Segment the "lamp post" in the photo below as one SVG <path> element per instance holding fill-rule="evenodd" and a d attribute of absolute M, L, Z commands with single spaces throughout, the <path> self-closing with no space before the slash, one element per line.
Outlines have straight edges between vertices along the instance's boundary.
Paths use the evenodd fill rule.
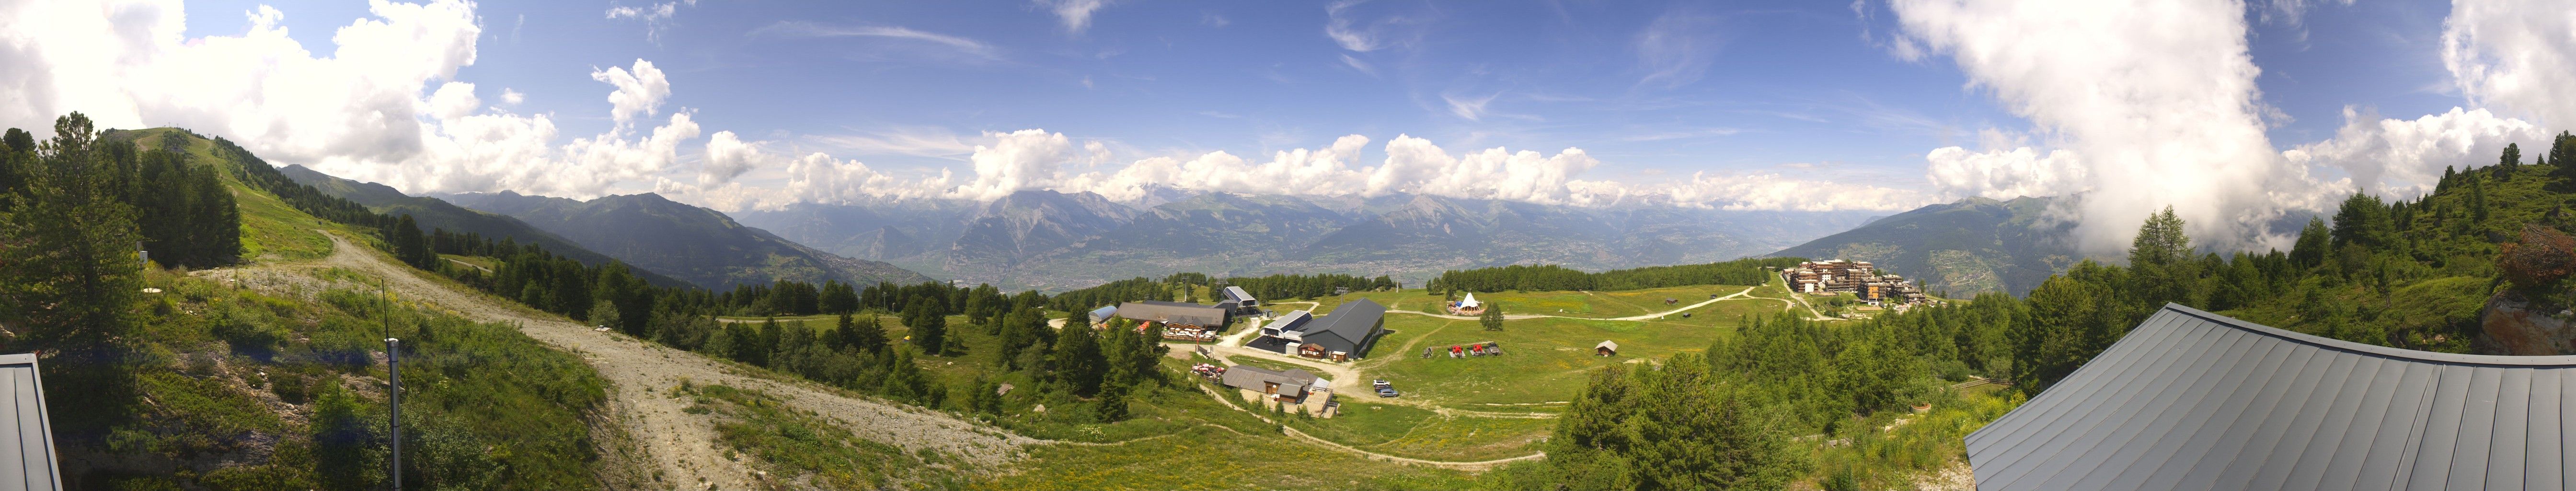
<path fill-rule="evenodd" d="M 400 491 L 400 466 L 401 445 L 399 413 L 400 396 L 399 355 L 399 338 L 385 338 L 388 349 L 388 366 L 390 385 L 388 394 L 391 416 L 389 420 L 391 453 L 389 479 L 392 491 Z"/>

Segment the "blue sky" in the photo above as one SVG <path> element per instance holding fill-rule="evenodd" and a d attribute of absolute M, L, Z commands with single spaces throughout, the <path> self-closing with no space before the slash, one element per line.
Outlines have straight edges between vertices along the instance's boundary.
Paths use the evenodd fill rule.
<path fill-rule="evenodd" d="M 1833 164 L 1880 185 L 1918 188 L 1925 149 L 1973 144 L 1980 128 L 2026 128 L 1945 62 L 1900 60 L 1863 35 L 1892 29 L 1881 5 L 1864 19 L 1849 5 L 1820 2 L 1550 2 L 1453 4 L 1388 0 L 1349 6 L 1342 17 L 1381 46 L 1368 52 L 1347 49 L 1326 32 L 1334 21 L 1324 4 L 1297 2 L 1140 2 L 1112 4 L 1093 12 L 1088 28 L 1072 33 L 1047 6 L 1010 2 L 705 2 L 675 5 L 672 18 L 650 22 L 603 15 L 610 7 L 655 7 L 645 2 L 489 2 L 477 5 L 485 29 L 476 60 L 455 78 L 527 93 L 525 112 L 553 112 L 568 132 L 585 133 L 609 127 L 591 70 L 647 58 L 669 74 L 672 106 L 694 108 L 700 124 L 867 161 L 881 168 L 954 165 L 963 153 L 937 158 L 807 139 L 830 135 L 953 134 L 968 140 L 979 132 L 1042 128 L 1082 139 L 1104 139 L 1144 152 L 1232 151 L 1239 154 L 1319 146 L 1348 133 L 1383 139 L 1406 133 L 1455 147 L 1554 150 L 1576 146 L 1605 161 L 1596 178 L 1635 179 L 1707 169 L 1770 169 L 1782 164 Z M 2361 104 L 2389 114 L 2425 114 L 2458 105 L 2436 53 L 2444 4 L 2419 2 L 2320 7 L 2300 26 L 2256 24 L 2254 50 L 2266 99 L 2295 120 L 2270 132 L 2284 146 L 2331 137 L 2345 104 Z M 242 13 L 264 3 L 286 12 L 284 25 L 308 47 L 330 46 L 330 33 L 367 12 L 353 2 L 191 2 L 188 35 L 236 35 L 248 28 Z M 833 29 L 898 28 L 971 41 L 981 49 L 893 36 L 812 37 L 784 33 L 786 25 Z M 1450 100 L 1483 102 L 1481 114 L 1465 118 Z"/>
<path fill-rule="evenodd" d="M 2136 0 L 2073 3 L 2011 0 L 1865 0 L 1861 2 L 1087 2 L 1076 0 L 976 2 L 284 2 L 117 0 L 15 6 L 0 30 L 1 61 L 40 75 L 0 80 L 32 105 L 0 112 L 0 124 L 36 127 L 56 113 L 83 109 L 112 125 L 180 125 L 237 139 L 268 158 L 424 193 L 509 190 L 571 196 L 654 191 L 721 209 L 890 198 L 988 198 L 1013 189 L 1046 188 L 1132 198 L 1145 186 L 1298 194 L 1410 192 L 1581 205 L 1652 202 L 1747 209 L 1901 209 L 1969 196 L 2088 195 L 2086 213 L 2121 217 L 2173 203 L 2198 225 L 2241 228 L 2357 189 L 2396 197 L 2422 191 L 2441 167 L 2489 162 L 2504 143 L 2538 144 L 2553 122 L 2576 122 L 2576 99 L 2528 88 L 2576 76 L 2564 5 L 2550 1 Z M 2260 241 L 2267 230 L 2196 230 Z"/>

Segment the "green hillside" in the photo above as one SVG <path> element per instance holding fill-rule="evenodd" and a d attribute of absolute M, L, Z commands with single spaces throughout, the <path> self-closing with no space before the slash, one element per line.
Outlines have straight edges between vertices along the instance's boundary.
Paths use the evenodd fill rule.
<path fill-rule="evenodd" d="M 237 158 L 237 148 L 172 129 L 89 133 L 85 118 L 65 118 L 63 144 L 42 152 L 15 144 L 0 148 L 0 223 L 0 290 L 1 352 L 39 352 L 60 466 L 67 489 L 163 490 L 380 489 L 392 479 L 381 464 L 386 440 L 384 342 L 387 335 L 403 337 L 405 486 L 417 489 L 603 489 L 636 477 L 613 470 L 599 444 L 615 437 L 594 434 L 605 398 L 602 379 L 577 357 L 550 349 L 508 325 L 482 324 L 407 302 L 382 303 L 372 280 L 311 261 L 336 252 L 326 233 L 362 238 L 374 230 L 317 218 L 290 202 L 345 214 L 352 210 L 291 189 L 284 198 L 267 190 L 283 180 Z M 140 194 L 173 190 L 143 189 L 122 199 L 109 185 L 144 162 L 177 156 L 213 172 L 239 212 L 242 264 L 190 274 L 138 264 L 129 258 L 136 224 L 156 221 Z"/>
<path fill-rule="evenodd" d="M 314 187 L 327 195 L 350 200 L 381 214 L 414 217 L 419 228 L 459 234 L 471 234 L 484 238 L 515 241 L 520 244 L 537 246 L 565 258 L 595 265 L 614 260 L 608 256 L 582 247 L 573 241 L 537 228 L 512 217 L 464 208 L 435 198 L 410 196 L 388 186 L 334 177 L 300 165 L 291 165 L 280 169 L 280 173 L 296 182 Z M 656 285 L 677 286 L 686 283 L 646 269 L 635 273 Z"/>
<path fill-rule="evenodd" d="M 1989 291 L 2023 294 L 2053 273 L 2063 270 L 2080 258 L 2069 235 L 2073 223 L 2046 219 L 2045 212 L 2058 198 L 2021 198 L 2005 202 L 1973 197 L 1952 203 L 1933 205 L 1886 217 L 1859 227 L 1772 253 L 1773 257 L 1830 258 L 1874 262 L 1876 267 L 1912 278 L 1928 290 L 1962 296 Z"/>
<path fill-rule="evenodd" d="M 819 284 L 831 280 L 862 284 L 885 282 L 904 284 L 930 281 L 929 277 L 880 262 L 849 259 L 814 250 L 756 228 L 742 226 L 720 211 L 674 202 L 652 193 L 608 196 L 586 201 L 505 193 L 453 195 L 443 198 L 464 207 L 509 216 L 635 266 L 713 290 L 785 280 Z"/>

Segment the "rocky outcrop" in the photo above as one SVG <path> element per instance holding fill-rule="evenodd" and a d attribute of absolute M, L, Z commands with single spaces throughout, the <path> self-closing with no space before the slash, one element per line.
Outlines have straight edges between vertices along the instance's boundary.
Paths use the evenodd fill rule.
<path fill-rule="evenodd" d="M 2490 299 L 2480 319 L 2481 333 L 2472 343 L 2472 351 L 2481 354 L 2539 356 L 2576 354 L 2576 321 L 2569 320 L 2570 312 L 2558 308 L 2534 305 L 2512 291 L 2499 293 Z"/>

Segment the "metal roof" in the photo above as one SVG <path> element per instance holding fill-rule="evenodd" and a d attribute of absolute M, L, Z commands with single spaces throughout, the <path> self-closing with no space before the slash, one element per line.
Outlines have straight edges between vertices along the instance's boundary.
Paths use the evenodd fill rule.
<path fill-rule="evenodd" d="M 1227 311 L 1218 307 L 1199 304 L 1148 300 L 1127 302 L 1118 306 L 1115 315 L 1133 320 L 1163 322 L 1167 324 L 1192 325 L 1207 327 L 1219 327 L 1226 323 Z"/>
<path fill-rule="evenodd" d="M 2433 353 L 2360 344 L 2290 332 L 2169 304 L 2108 349 L 2032 400 L 1964 439 L 1979 490 L 2563 490 L 2576 481 L 2576 456 L 2565 426 L 2576 423 L 2576 356 L 2527 357 Z"/>
<path fill-rule="evenodd" d="M 1252 303 L 1257 301 L 1250 293 L 1239 286 L 1229 286 L 1222 290 L 1222 294 L 1229 299 L 1237 301 L 1240 303 Z"/>
<path fill-rule="evenodd" d="M 1367 299 L 1360 299 L 1337 306 L 1330 314 L 1319 317 L 1301 330 L 1303 341 L 1322 345 L 1331 350 L 1345 352 L 1354 357 L 1363 356 L 1386 311 L 1383 306 Z"/>
<path fill-rule="evenodd" d="M 0 441 L 0 490 L 61 490 L 58 466 L 35 354 L 0 354 L 0 424 Z"/>

